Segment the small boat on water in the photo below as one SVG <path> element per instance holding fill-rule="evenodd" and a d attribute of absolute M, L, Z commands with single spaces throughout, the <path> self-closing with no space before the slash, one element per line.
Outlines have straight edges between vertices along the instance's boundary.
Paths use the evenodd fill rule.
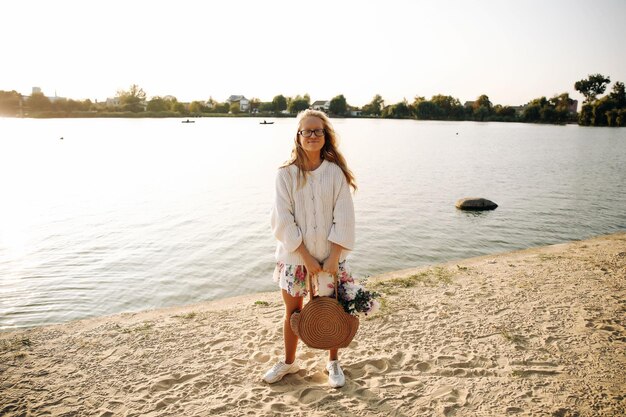
<path fill-rule="evenodd" d="M 187 119 L 188 120 L 184 120 L 180 122 L 182 123 L 195 123 L 195 121 Z"/>
<path fill-rule="evenodd" d="M 259 124 L 266 125 L 274 124 L 274 122 L 267 122 L 265 119 L 264 121 L 259 123 Z"/>

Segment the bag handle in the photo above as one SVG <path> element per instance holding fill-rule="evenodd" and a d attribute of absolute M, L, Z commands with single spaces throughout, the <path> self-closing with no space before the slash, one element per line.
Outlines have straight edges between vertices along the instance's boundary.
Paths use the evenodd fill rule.
<path fill-rule="evenodd" d="M 306 279 L 306 283 L 307 289 L 309 293 L 309 301 L 313 301 L 313 294 L 312 275 L 307 272 Z M 338 302 L 338 279 L 337 274 L 332 274 L 333 278 L 334 288 L 335 297 Z M 318 290 L 319 288 L 319 280 L 318 282 Z M 315 276 L 318 277 L 317 273 Z"/>

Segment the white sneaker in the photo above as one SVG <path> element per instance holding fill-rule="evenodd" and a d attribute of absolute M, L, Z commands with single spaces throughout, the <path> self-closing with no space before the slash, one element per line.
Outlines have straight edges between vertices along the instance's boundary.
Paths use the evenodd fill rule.
<path fill-rule="evenodd" d="M 291 364 L 287 364 L 283 361 L 278 361 L 271 369 L 267 371 L 263 377 L 264 381 L 271 384 L 280 381 L 285 375 L 295 373 L 299 371 L 299 367 L 295 361 Z"/>
<path fill-rule="evenodd" d="M 329 374 L 329 385 L 333 388 L 339 388 L 345 385 L 345 377 L 342 369 L 340 365 L 338 360 L 337 360 L 327 362 L 326 368 Z"/>

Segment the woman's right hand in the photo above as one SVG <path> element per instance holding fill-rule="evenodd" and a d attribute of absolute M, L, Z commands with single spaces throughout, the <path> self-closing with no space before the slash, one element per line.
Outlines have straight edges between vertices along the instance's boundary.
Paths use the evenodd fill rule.
<path fill-rule="evenodd" d="M 319 274 L 322 270 L 322 268 L 319 262 L 312 255 L 308 255 L 308 257 L 304 257 L 304 261 L 305 265 L 307 271 L 311 276 Z"/>
<path fill-rule="evenodd" d="M 310 275 L 317 275 L 322 271 L 322 267 L 317 259 L 314 258 L 308 251 L 302 242 L 296 250 L 297 253 L 299 253 L 303 260 L 307 271 Z"/>

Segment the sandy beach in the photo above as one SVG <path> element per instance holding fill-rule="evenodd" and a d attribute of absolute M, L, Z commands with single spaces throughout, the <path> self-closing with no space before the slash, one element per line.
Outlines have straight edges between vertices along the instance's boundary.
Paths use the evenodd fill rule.
<path fill-rule="evenodd" d="M 97 318 L 26 330 L 0 333 L 0 416 L 276 416 L 544 416 L 567 417 L 626 415 L 626 232 L 575 242 L 492 255 L 390 273 L 369 279 L 368 286 L 385 294 L 383 309 L 374 316 L 362 319 L 360 329 L 350 348 L 339 352 L 348 382 L 341 390 L 328 387 L 325 371 L 326 353 L 301 346 L 298 355 L 302 370 L 271 386 L 261 381 L 261 376 L 282 354 L 282 302 L 278 291 L 182 307 Z"/>

